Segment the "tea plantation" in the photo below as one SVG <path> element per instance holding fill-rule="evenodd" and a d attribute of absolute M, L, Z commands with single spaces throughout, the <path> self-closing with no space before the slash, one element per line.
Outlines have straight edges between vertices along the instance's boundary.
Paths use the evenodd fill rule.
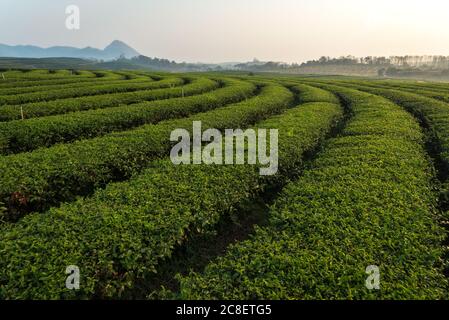
<path fill-rule="evenodd" d="M 304 77 L 234 73 L 198 73 L 174 74 L 138 71 L 4 70 L 0 79 L 0 299 L 285 299 L 289 300 L 342 299 L 448 299 L 449 153 L 449 84 L 427 82 L 339 77 Z M 170 152 L 175 143 L 169 139 L 176 128 L 192 134 L 192 122 L 201 121 L 203 130 L 252 129 L 257 133 L 272 129 L 278 130 L 278 169 L 276 175 L 260 176 L 260 164 L 174 165 L 170 160 Z M 67 266 L 79 268 L 79 286 L 75 290 L 67 286 Z M 377 286 L 370 288 L 369 266 L 378 269 Z"/>

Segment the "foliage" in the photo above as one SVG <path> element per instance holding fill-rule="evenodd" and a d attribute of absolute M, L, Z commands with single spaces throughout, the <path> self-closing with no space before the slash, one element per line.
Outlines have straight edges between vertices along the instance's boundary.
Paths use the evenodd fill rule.
<path fill-rule="evenodd" d="M 34 299 L 127 298 L 159 272 L 180 283 L 182 291 L 169 293 L 162 287 L 160 297 L 232 299 L 447 299 L 448 284 L 443 271 L 448 264 L 446 225 L 449 194 L 449 122 L 447 84 L 358 78 L 264 75 L 246 73 L 169 75 L 164 73 L 59 70 L 55 67 L 50 70 L 3 70 L 6 79 L 0 81 L 0 101 L 11 103 L 0 107 L 0 217 L 0 299 Z M 173 143 L 169 140 L 172 130 L 183 128 L 191 133 L 193 121 L 202 121 L 202 129 L 250 128 L 279 130 L 279 170 L 275 176 L 259 176 L 259 165 L 175 166 L 167 158 Z M 239 209 L 257 199 L 265 208 L 274 201 L 266 221 L 249 236 L 229 247 L 221 258 L 215 259 L 202 252 L 201 263 L 210 262 L 205 269 L 176 276 L 167 269 L 172 255 L 184 250 L 198 237 L 219 240 L 214 232 L 242 214 Z M 65 288 L 65 267 L 76 264 L 81 270 L 81 290 L 71 291 Z M 379 265 L 381 290 L 370 291 L 365 286 L 368 265 Z M 253 61 L 253 65 L 271 68 L 287 66 Z M 376 60 L 370 59 L 359 62 L 368 67 Z M 133 63 L 150 63 L 145 58 L 138 58 Z M 25 120 L 20 120 L 20 106 L 25 113 Z M 154 60 L 163 65 L 171 62 Z"/>
<path fill-rule="evenodd" d="M 55 208 L 42 215 L 34 214 L 24 218 L 13 226 L 6 228 L 0 236 L 0 248 L 3 258 L 0 264 L 0 298 L 40 299 L 110 297 L 119 297 L 138 280 L 156 271 L 157 266 L 162 259 L 169 257 L 176 246 L 186 241 L 190 235 L 205 232 L 213 227 L 221 216 L 228 213 L 241 202 L 249 199 L 271 182 L 262 180 L 254 166 L 173 166 L 168 160 L 153 162 L 151 167 L 127 182 L 110 184 L 105 190 L 99 190 L 91 197 Z M 288 173 L 302 165 L 303 154 L 318 145 L 343 114 L 339 105 L 326 103 L 311 103 L 290 110 L 283 114 L 259 123 L 257 128 L 277 128 L 280 132 L 280 164 L 284 173 L 283 179 L 288 178 Z M 71 263 L 81 267 L 83 283 L 80 290 L 76 292 L 65 290 L 63 268 Z M 227 107 L 227 111 L 219 111 L 223 122 L 227 122 L 226 116 L 233 120 L 236 107 Z M 253 109 L 252 114 L 266 104 L 248 104 L 240 104 L 241 108 Z M 243 112 L 235 118 L 251 124 Z M 281 89 L 273 87 L 267 91 L 282 93 Z M 265 109 L 267 116 L 273 112 Z M 25 283 L 18 279 L 28 279 Z M 36 257 L 30 261 L 29 256 Z"/>
<path fill-rule="evenodd" d="M 308 170 L 298 179 L 285 188 L 271 210 L 271 217 L 268 226 L 258 229 L 251 239 L 232 246 L 224 257 L 219 258 L 208 266 L 203 274 L 193 274 L 182 279 L 182 297 L 189 299 L 430 299 L 439 299 L 445 296 L 446 279 L 443 275 L 439 261 L 442 254 L 441 242 L 444 235 L 435 218 L 435 202 L 431 187 L 431 170 L 425 154 L 422 134 L 418 125 L 411 116 L 397 106 L 382 98 L 348 89 L 331 86 L 324 87 L 339 94 L 351 106 L 353 117 L 341 135 L 329 141 Z M 365 287 L 366 266 L 378 265 L 381 273 L 381 291 L 371 291 Z"/>
<path fill-rule="evenodd" d="M 220 129 L 232 128 L 252 124 L 270 115 L 278 113 L 292 103 L 293 95 L 290 91 L 279 85 L 268 85 L 263 88 L 258 96 L 224 108 L 219 108 L 226 104 L 241 100 L 247 93 L 235 88 L 220 92 L 216 97 L 212 94 L 203 96 L 204 102 L 183 105 L 186 114 L 204 112 L 184 119 L 164 121 L 156 125 L 147 125 L 128 131 L 113 133 L 93 139 L 78 141 L 71 144 L 62 144 L 32 152 L 0 158 L 0 175 L 2 182 L 0 189 L 0 199 L 8 205 L 10 218 L 16 218 L 31 210 L 43 210 L 62 201 L 73 200 L 75 196 L 89 194 L 96 188 L 102 187 L 110 181 L 127 179 L 136 172 L 145 168 L 153 158 L 169 155 L 170 146 L 170 134 L 174 129 L 185 128 L 192 131 L 192 121 L 202 121 L 204 128 L 210 127 Z"/>

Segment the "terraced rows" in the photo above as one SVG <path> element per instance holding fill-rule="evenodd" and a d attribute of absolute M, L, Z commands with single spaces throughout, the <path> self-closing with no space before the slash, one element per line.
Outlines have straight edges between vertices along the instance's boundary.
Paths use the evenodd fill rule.
<path fill-rule="evenodd" d="M 342 96 L 350 106 L 353 116 L 340 136 L 330 141 L 302 177 L 287 186 L 271 209 L 269 225 L 258 230 L 251 239 L 232 247 L 225 256 L 210 264 L 203 274 L 193 274 L 182 279 L 182 297 L 190 299 L 405 299 L 438 299 L 444 296 L 446 281 L 437 265 L 442 254 L 441 242 L 444 232 L 434 219 L 435 205 L 431 190 L 431 171 L 425 155 L 423 136 L 418 124 L 412 117 L 395 105 L 382 98 L 348 89 L 326 86 L 330 90 Z M 369 291 L 364 285 L 366 277 L 365 270 L 369 265 L 378 265 L 382 273 L 382 291 Z"/>
<path fill-rule="evenodd" d="M 439 187 L 440 191 L 440 206 L 442 210 L 449 210 L 449 129 L 449 103 L 437 99 L 429 98 L 426 90 L 424 93 L 417 87 L 413 94 L 408 90 L 404 91 L 400 88 L 390 89 L 380 88 L 376 86 L 372 86 L 366 83 L 352 86 L 363 91 L 370 92 L 387 98 L 401 106 L 415 116 L 424 126 L 428 136 L 428 148 L 436 164 L 440 181 L 442 185 Z M 443 218 L 447 219 L 447 212 Z"/>
<path fill-rule="evenodd" d="M 88 284 L 78 297 L 91 297 L 96 294 L 103 296 L 119 296 L 121 291 L 135 279 L 153 270 L 160 259 L 169 256 L 175 245 L 185 240 L 185 234 L 191 231 L 200 232 L 211 228 L 220 216 L 226 214 L 231 207 L 249 198 L 270 182 L 261 180 L 256 167 L 248 166 L 208 166 L 174 167 L 168 160 L 152 162 L 151 167 L 128 182 L 113 184 L 89 198 L 41 215 L 34 214 L 23 219 L 4 234 L 1 244 L 16 243 L 19 238 L 32 245 L 40 252 L 52 252 L 42 247 L 57 248 L 63 243 L 71 243 L 74 247 L 63 249 L 49 256 L 41 256 L 47 262 L 39 271 L 49 276 L 41 279 L 43 284 L 50 280 L 47 287 L 42 287 L 37 296 L 52 298 L 66 295 L 64 288 L 56 284 L 61 280 L 57 270 L 70 260 L 74 263 L 78 259 L 86 256 L 83 247 L 68 239 L 76 234 L 76 230 L 71 231 L 70 227 L 85 228 L 81 242 L 88 245 L 85 249 L 100 252 L 100 256 L 90 255 Z M 259 124 L 258 128 L 294 129 L 291 135 L 282 137 L 280 154 L 282 171 L 287 172 L 301 165 L 302 154 L 316 146 L 342 115 L 342 110 L 336 103 L 318 102 L 307 104 Z M 195 119 L 201 119 L 206 127 L 243 127 L 280 112 L 292 105 L 292 94 L 278 86 L 266 85 L 258 98 L 196 116 Z M 40 239 L 49 229 L 53 229 L 52 242 L 40 241 L 33 236 L 27 240 L 22 236 L 40 234 Z M 24 268 L 21 277 L 29 275 L 41 262 L 36 262 Z M 91 242 L 99 230 L 110 238 L 104 237 L 100 242 Z M 104 274 L 100 284 L 94 273 L 101 269 Z M 26 290 L 22 297 L 36 297 L 36 292 Z M 51 227 L 53 219 L 58 219 L 59 232 Z M 190 120 L 180 120 L 178 127 L 187 127 Z M 19 288 L 5 287 L 5 295 Z M 10 256 L 5 261 L 22 260 L 18 257 Z M 328 95 L 324 94 L 316 100 L 327 100 Z M 14 255 L 19 252 L 13 249 L 8 251 Z M 30 227 L 39 229 L 31 232 Z M 299 138 L 302 142 L 297 144 Z"/>
<path fill-rule="evenodd" d="M 45 77 L 40 79 L 34 80 L 19 78 L 9 78 L 7 73 L 3 73 L 6 79 L 0 79 L 0 88 L 4 89 L 9 88 L 22 88 L 40 86 L 70 84 L 85 82 L 115 80 L 126 79 L 130 73 L 120 73 L 104 71 L 96 71 L 87 75 L 82 75 L 74 74 L 69 77 L 59 78 L 51 78 Z"/>
<path fill-rule="evenodd" d="M 404 90 L 401 85 L 394 86 L 394 89 L 387 89 L 374 84 L 363 82 L 350 84 L 350 87 L 363 91 L 382 96 L 401 106 L 416 117 L 423 125 L 427 131 L 429 147 L 434 156 L 440 171 L 439 173 L 443 183 L 447 184 L 449 168 L 449 103 L 437 99 L 429 98 L 426 90 L 422 91 L 419 86 L 415 88 L 412 94 L 409 89 Z M 448 198 L 449 186 L 445 185 L 442 189 L 444 199 Z M 349 85 L 345 82 L 339 84 L 348 86 Z"/>
<path fill-rule="evenodd" d="M 32 82 L 36 83 L 41 81 L 56 80 L 64 80 L 69 78 L 73 78 L 73 75 L 77 76 L 79 79 L 96 77 L 97 76 L 113 76 L 115 73 L 107 71 L 93 72 L 75 72 L 67 70 L 59 70 L 55 71 L 51 70 L 34 70 L 12 71 L 5 71 L 0 71 L 3 75 L 1 80 L 3 84 L 16 83 L 20 86 L 22 82 Z"/>
<path fill-rule="evenodd" d="M 381 90 L 386 89 L 393 89 L 413 93 L 419 93 L 419 95 L 440 100 L 445 102 L 449 102 L 449 86 L 445 85 L 438 86 L 434 85 L 426 85 L 419 83 L 411 83 L 384 81 L 369 82 L 365 81 L 346 81 L 338 82 L 344 85 L 351 85 L 357 87 L 362 85 L 366 85 L 377 88 Z"/>
<path fill-rule="evenodd" d="M 447 232 L 445 228 L 449 205 L 449 106 L 446 102 L 448 85 L 402 81 L 312 77 L 176 74 L 124 71 L 11 70 L 4 70 L 0 84 L 0 299 L 58 299 L 127 298 L 139 295 L 146 286 L 158 292 L 147 292 L 148 297 L 165 296 L 189 299 L 448 299 L 448 282 L 445 276 Z M 215 128 L 221 131 L 230 128 L 278 129 L 279 133 L 279 170 L 275 176 L 260 176 L 261 165 L 173 165 L 168 157 L 173 146 L 169 136 L 174 129 L 184 129 L 191 134 L 193 121 L 201 121 L 203 130 Z M 207 266 L 193 272 L 183 265 L 184 256 L 175 255 L 182 274 L 158 279 L 172 256 L 201 236 L 213 237 L 221 221 L 245 215 L 243 207 L 256 200 L 270 206 L 267 222 L 259 226 L 215 257 L 207 257 Z M 73 292 L 65 287 L 65 268 L 70 265 L 80 266 L 81 288 Z M 380 290 L 369 290 L 365 284 L 367 266 L 378 266 L 381 275 Z M 235 242 L 230 234 L 227 243 Z"/>
<path fill-rule="evenodd" d="M 188 118 L 184 120 L 175 120 L 163 122 L 157 125 L 146 125 L 133 130 L 109 134 L 103 137 L 75 142 L 71 144 L 61 144 L 50 148 L 37 150 L 31 153 L 26 153 L 0 158 L 0 164 L 3 184 L 0 198 L 5 199 L 5 203 L 12 215 L 17 215 L 16 211 L 22 212 L 24 208 L 31 209 L 39 209 L 46 203 L 53 203 L 70 199 L 79 194 L 85 194 L 93 188 L 103 185 L 109 181 L 128 177 L 140 168 L 144 167 L 151 157 L 157 157 L 170 148 L 169 135 L 174 128 L 189 127 L 192 120 Z M 247 98 L 253 90 L 253 85 L 244 87 L 231 87 L 227 90 L 222 90 L 214 94 L 202 96 L 191 104 L 186 104 L 181 100 L 176 104 L 160 110 L 161 114 L 169 114 L 165 117 L 170 119 L 170 111 L 174 114 L 178 113 L 187 115 L 220 107 L 228 103 L 237 101 Z M 284 103 L 288 103 L 291 96 L 286 90 L 280 87 L 268 86 L 262 90 L 260 97 L 251 99 L 244 103 L 256 101 L 271 103 L 273 93 L 281 93 L 275 99 L 280 99 Z M 215 114 L 204 113 L 204 116 L 214 118 Z M 153 112 L 152 119 L 158 115 Z"/>
<path fill-rule="evenodd" d="M 126 94 L 117 99 L 98 97 L 94 97 L 97 104 L 100 108 L 60 115 L 40 117 L 23 121 L 21 120 L 5 122 L 0 122 L 0 131 L 5 140 L 0 145 L 0 153 L 9 154 L 30 151 L 40 147 L 48 147 L 61 142 L 70 142 L 82 138 L 90 138 L 102 135 L 112 131 L 127 129 L 147 123 L 155 123 L 162 120 L 189 114 L 189 108 L 178 108 L 194 101 L 205 102 L 206 96 L 200 94 L 225 86 L 213 94 L 221 95 L 232 94 L 239 85 L 231 82 L 219 82 L 207 79 L 200 79 L 182 88 L 176 89 L 165 89 L 142 92 L 136 95 L 130 96 Z M 125 100 L 132 103 L 128 105 L 121 105 L 114 107 L 115 104 Z M 247 89 L 246 97 L 251 95 L 251 90 Z M 136 103 L 144 97 L 146 102 Z M 57 108 L 58 112 L 62 112 L 62 108 Z M 253 86 L 245 86 L 250 89 Z M 111 107 L 106 104 L 113 104 Z M 80 106 L 78 100 L 76 104 Z M 43 112 L 42 108 L 39 112 Z"/>
<path fill-rule="evenodd" d="M 31 118 L 65 113 L 103 108 L 152 100 L 160 98 L 183 95 L 183 88 L 178 88 L 179 90 L 164 90 L 160 88 L 168 88 L 173 89 L 190 81 L 190 79 L 171 78 L 164 80 L 144 84 L 143 88 L 136 90 L 136 88 L 129 90 L 124 93 L 116 92 L 105 93 L 95 87 L 89 89 L 94 95 L 90 94 L 83 96 L 79 96 L 75 93 L 73 98 L 63 98 L 54 100 L 15 105 L 4 105 L 0 107 L 0 121 L 7 121 L 19 119 L 23 120 Z M 209 79 L 198 79 L 197 82 L 203 83 Z M 38 95 L 46 95 L 39 92 Z M 77 91 L 77 89 L 67 91 Z"/>
<path fill-rule="evenodd" d="M 44 92 L 36 92 L 21 94 L 17 94 L 10 96 L 4 96 L 0 97 L 0 105 L 19 105 L 32 102 L 41 101 L 48 101 L 86 96 L 90 96 L 103 94 L 127 92 L 132 92 L 142 90 L 146 90 L 158 88 L 171 87 L 184 84 L 183 79 L 177 78 L 169 78 L 165 80 L 157 82 L 150 82 L 130 81 L 120 84 L 115 83 L 111 84 L 105 84 L 95 85 L 83 88 L 82 87 L 65 89 L 47 90 Z"/>
<path fill-rule="evenodd" d="M 68 83 L 54 84 L 42 85 L 40 81 L 32 86 L 15 86 L 11 88 L 2 88 L 0 85 L 0 96 L 16 95 L 54 90 L 65 90 L 77 88 L 82 88 L 98 84 L 105 85 L 121 85 L 125 83 L 130 83 L 135 82 L 137 83 L 153 81 L 162 79 L 162 77 L 155 76 L 151 76 L 147 74 L 119 73 L 114 77 L 108 78 L 98 77 L 90 79 L 77 79 L 80 80 L 72 83 Z M 67 84 L 70 84 L 70 88 L 68 88 Z M 115 77 L 120 77 L 120 79 L 116 79 Z M 122 81 L 127 80 L 129 81 Z"/>

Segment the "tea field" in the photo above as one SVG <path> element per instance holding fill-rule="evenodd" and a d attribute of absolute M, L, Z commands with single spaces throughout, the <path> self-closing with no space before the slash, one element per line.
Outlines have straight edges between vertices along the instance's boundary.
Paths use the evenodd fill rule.
<path fill-rule="evenodd" d="M 155 73 L 140 71 L 2 70 L 0 76 L 0 299 L 288 299 L 448 299 L 449 153 L 449 83 L 339 77 L 304 77 L 234 73 Z M 277 129 L 279 133 L 278 171 L 275 176 L 259 175 L 259 165 L 175 165 L 170 161 L 171 131 L 181 128 L 191 132 L 193 121 L 201 121 L 203 129 Z M 67 286 L 67 266 L 79 267 L 79 286 L 74 291 Z M 379 273 L 378 288 L 367 287 L 368 266 L 377 266 Z"/>

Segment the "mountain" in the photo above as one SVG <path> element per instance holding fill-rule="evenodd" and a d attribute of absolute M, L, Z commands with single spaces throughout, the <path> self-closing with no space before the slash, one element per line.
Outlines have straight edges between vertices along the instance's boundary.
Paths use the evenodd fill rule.
<path fill-rule="evenodd" d="M 82 48 L 82 49 L 73 47 L 63 46 L 56 46 L 48 48 L 43 48 L 35 46 L 25 45 L 12 46 L 0 44 L 0 57 L 32 58 L 50 58 L 59 57 L 76 58 L 102 60 L 113 60 L 121 57 L 129 59 L 140 55 L 137 51 L 121 41 L 115 40 L 103 50 L 90 47 Z"/>
<path fill-rule="evenodd" d="M 118 40 L 114 40 L 110 45 L 106 47 L 103 51 L 106 55 L 114 58 L 121 57 L 121 56 L 128 59 L 135 57 L 140 55 L 140 53 L 123 42 Z"/>

